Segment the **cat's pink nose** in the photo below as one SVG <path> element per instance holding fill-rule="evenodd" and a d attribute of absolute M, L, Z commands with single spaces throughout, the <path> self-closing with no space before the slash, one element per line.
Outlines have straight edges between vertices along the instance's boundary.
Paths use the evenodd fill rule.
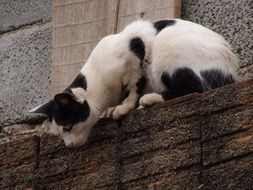
<path fill-rule="evenodd" d="M 69 148 L 74 148 L 74 143 L 73 142 L 72 143 L 65 145 Z"/>

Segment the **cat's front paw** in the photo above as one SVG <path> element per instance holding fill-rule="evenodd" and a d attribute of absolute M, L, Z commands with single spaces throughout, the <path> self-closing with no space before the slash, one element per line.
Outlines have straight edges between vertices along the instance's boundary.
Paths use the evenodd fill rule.
<path fill-rule="evenodd" d="M 113 115 L 113 111 L 114 111 L 116 107 L 110 107 L 104 111 L 100 116 L 100 118 L 113 118 L 112 115 Z"/>
<path fill-rule="evenodd" d="M 130 112 L 134 107 L 134 105 L 122 104 L 124 105 L 119 105 L 115 107 L 114 111 L 112 113 L 112 118 L 116 120 L 120 119 L 122 117 Z"/>
<path fill-rule="evenodd" d="M 121 119 L 120 118 L 128 113 L 128 112 L 132 109 L 125 105 L 119 105 L 115 107 L 111 107 L 109 108 L 101 114 L 100 118 L 111 118 L 115 120 Z"/>
<path fill-rule="evenodd" d="M 139 108 L 147 107 L 160 102 L 163 102 L 164 100 L 162 96 L 162 95 L 155 93 L 149 93 L 151 94 L 147 94 L 141 97 L 139 101 L 140 106 Z"/>
<path fill-rule="evenodd" d="M 117 106 L 115 107 L 111 107 L 109 108 L 101 114 L 100 118 L 110 118 L 116 120 L 120 119 L 124 114 L 122 111 L 122 107 L 121 106 Z"/>

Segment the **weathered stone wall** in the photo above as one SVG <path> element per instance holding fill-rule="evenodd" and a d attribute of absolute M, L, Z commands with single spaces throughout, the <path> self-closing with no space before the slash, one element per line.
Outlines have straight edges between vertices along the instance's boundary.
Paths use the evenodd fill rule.
<path fill-rule="evenodd" d="M 133 111 L 120 122 L 101 122 L 93 128 L 92 134 L 87 144 L 77 149 L 67 149 L 62 141 L 57 137 L 46 135 L 39 137 L 34 134 L 5 143 L 0 143 L 0 189 L 22 189 L 31 187 L 35 189 L 127 189 L 133 190 L 150 189 L 168 189 L 172 190 L 193 189 L 251 189 L 253 185 L 253 105 L 253 80 L 228 86 L 199 95 L 194 94 L 176 99 L 148 108 Z"/>
<path fill-rule="evenodd" d="M 253 76 L 253 55 L 252 20 L 253 5 L 252 0 L 181 0 L 182 2 L 181 17 L 188 20 L 201 24 L 209 28 L 222 35 L 225 39 L 229 41 L 240 61 L 239 65 L 242 69 L 240 73 L 241 75 L 241 79 L 245 79 L 249 78 Z"/>
<path fill-rule="evenodd" d="M 52 4 L 51 0 L 1 0 L 0 3 L 0 84 L 1 88 L 0 93 L 0 126 L 12 124 L 18 122 L 27 121 L 33 117 L 27 115 L 27 111 L 36 105 L 46 100 L 49 96 L 48 86 L 49 88 L 51 65 L 51 18 Z"/>

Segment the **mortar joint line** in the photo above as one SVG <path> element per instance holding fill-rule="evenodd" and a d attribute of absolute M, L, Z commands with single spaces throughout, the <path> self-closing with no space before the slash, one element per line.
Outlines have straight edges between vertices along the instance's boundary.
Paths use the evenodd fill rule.
<path fill-rule="evenodd" d="M 121 0 L 118 0 L 116 4 L 116 10 L 115 19 L 114 23 L 115 21 L 114 26 L 113 33 L 116 34 L 118 25 L 118 23 L 119 17 L 118 19 L 119 15 L 120 1 Z"/>

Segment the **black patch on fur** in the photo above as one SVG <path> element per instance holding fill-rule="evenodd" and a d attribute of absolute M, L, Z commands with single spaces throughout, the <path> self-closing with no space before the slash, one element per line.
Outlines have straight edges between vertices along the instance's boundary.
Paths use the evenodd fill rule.
<path fill-rule="evenodd" d="M 141 63 L 144 61 L 145 53 L 145 47 L 144 43 L 140 37 L 135 37 L 131 39 L 129 45 L 130 51 L 131 51 L 140 59 Z"/>
<path fill-rule="evenodd" d="M 90 108 L 86 100 L 82 104 L 74 100 L 66 104 L 62 105 L 54 101 L 53 108 L 53 118 L 54 118 L 57 125 L 59 125 L 63 126 L 64 131 L 70 131 L 74 125 L 80 122 L 84 122 L 88 117 L 90 112 Z"/>
<path fill-rule="evenodd" d="M 88 117 L 90 113 L 90 108 L 87 101 L 85 101 L 82 103 L 77 102 L 75 97 L 71 90 L 71 88 L 76 88 L 80 87 L 84 89 L 88 88 L 87 87 L 87 84 L 86 79 L 84 75 L 80 73 L 74 80 L 69 87 L 65 89 L 62 93 L 56 94 L 53 100 L 51 100 L 36 111 L 38 113 L 43 113 L 48 115 L 48 118 L 51 123 L 54 119 L 57 125 L 59 125 L 63 126 L 63 130 L 66 131 L 70 131 L 75 124 L 85 121 Z"/>
<path fill-rule="evenodd" d="M 171 96 L 170 91 L 164 91 L 160 93 L 165 101 L 166 100 L 172 99 Z"/>
<path fill-rule="evenodd" d="M 162 82 L 164 83 L 168 90 L 162 93 L 163 98 L 166 100 L 174 98 L 188 94 L 196 92 L 200 93 L 202 92 L 206 89 L 202 81 L 191 69 L 187 68 L 179 68 L 181 69 L 177 69 L 171 76 L 168 73 L 164 72 L 161 77 Z"/>
<path fill-rule="evenodd" d="M 200 73 L 209 89 L 212 89 L 227 85 L 231 84 L 235 82 L 235 80 L 231 74 L 225 74 L 221 71 L 217 69 L 210 69 L 212 70 L 202 71 Z"/>
<path fill-rule="evenodd" d="M 175 24 L 176 22 L 176 20 L 159 20 L 161 21 L 154 22 L 153 25 L 156 30 L 157 30 L 157 34 L 158 33 L 165 28 L 169 26 L 171 26 Z"/>
<path fill-rule="evenodd" d="M 77 76 L 67 89 L 64 90 L 66 91 L 70 91 L 71 88 L 76 88 L 80 87 L 84 89 L 85 91 L 87 88 L 87 83 L 86 78 L 83 74 L 79 73 Z"/>
<path fill-rule="evenodd" d="M 146 84 L 146 82 L 147 82 L 145 77 L 142 76 L 137 82 L 136 85 L 137 89 L 137 93 L 140 94 L 144 88 Z"/>
<path fill-rule="evenodd" d="M 128 88 L 128 85 L 122 85 L 121 94 L 120 93 L 120 98 L 119 102 L 123 102 L 129 95 L 130 92 Z"/>
<path fill-rule="evenodd" d="M 50 100 L 48 103 L 43 106 L 45 111 L 44 113 L 48 115 L 48 118 L 51 123 L 54 119 L 57 125 L 59 125 L 63 126 L 63 130 L 66 131 L 70 131 L 75 124 L 85 121 L 88 117 L 90 113 L 90 108 L 86 100 L 82 104 L 78 102 L 73 98 L 66 103 L 67 102 L 62 103 L 61 101 L 58 102 L 54 100 Z M 37 112 L 41 113 L 43 112 L 39 111 Z"/>
<path fill-rule="evenodd" d="M 67 105 L 74 101 L 75 98 L 72 92 L 65 91 L 61 93 L 55 95 L 54 100 L 55 101 L 60 105 L 65 106 L 63 105 Z"/>

